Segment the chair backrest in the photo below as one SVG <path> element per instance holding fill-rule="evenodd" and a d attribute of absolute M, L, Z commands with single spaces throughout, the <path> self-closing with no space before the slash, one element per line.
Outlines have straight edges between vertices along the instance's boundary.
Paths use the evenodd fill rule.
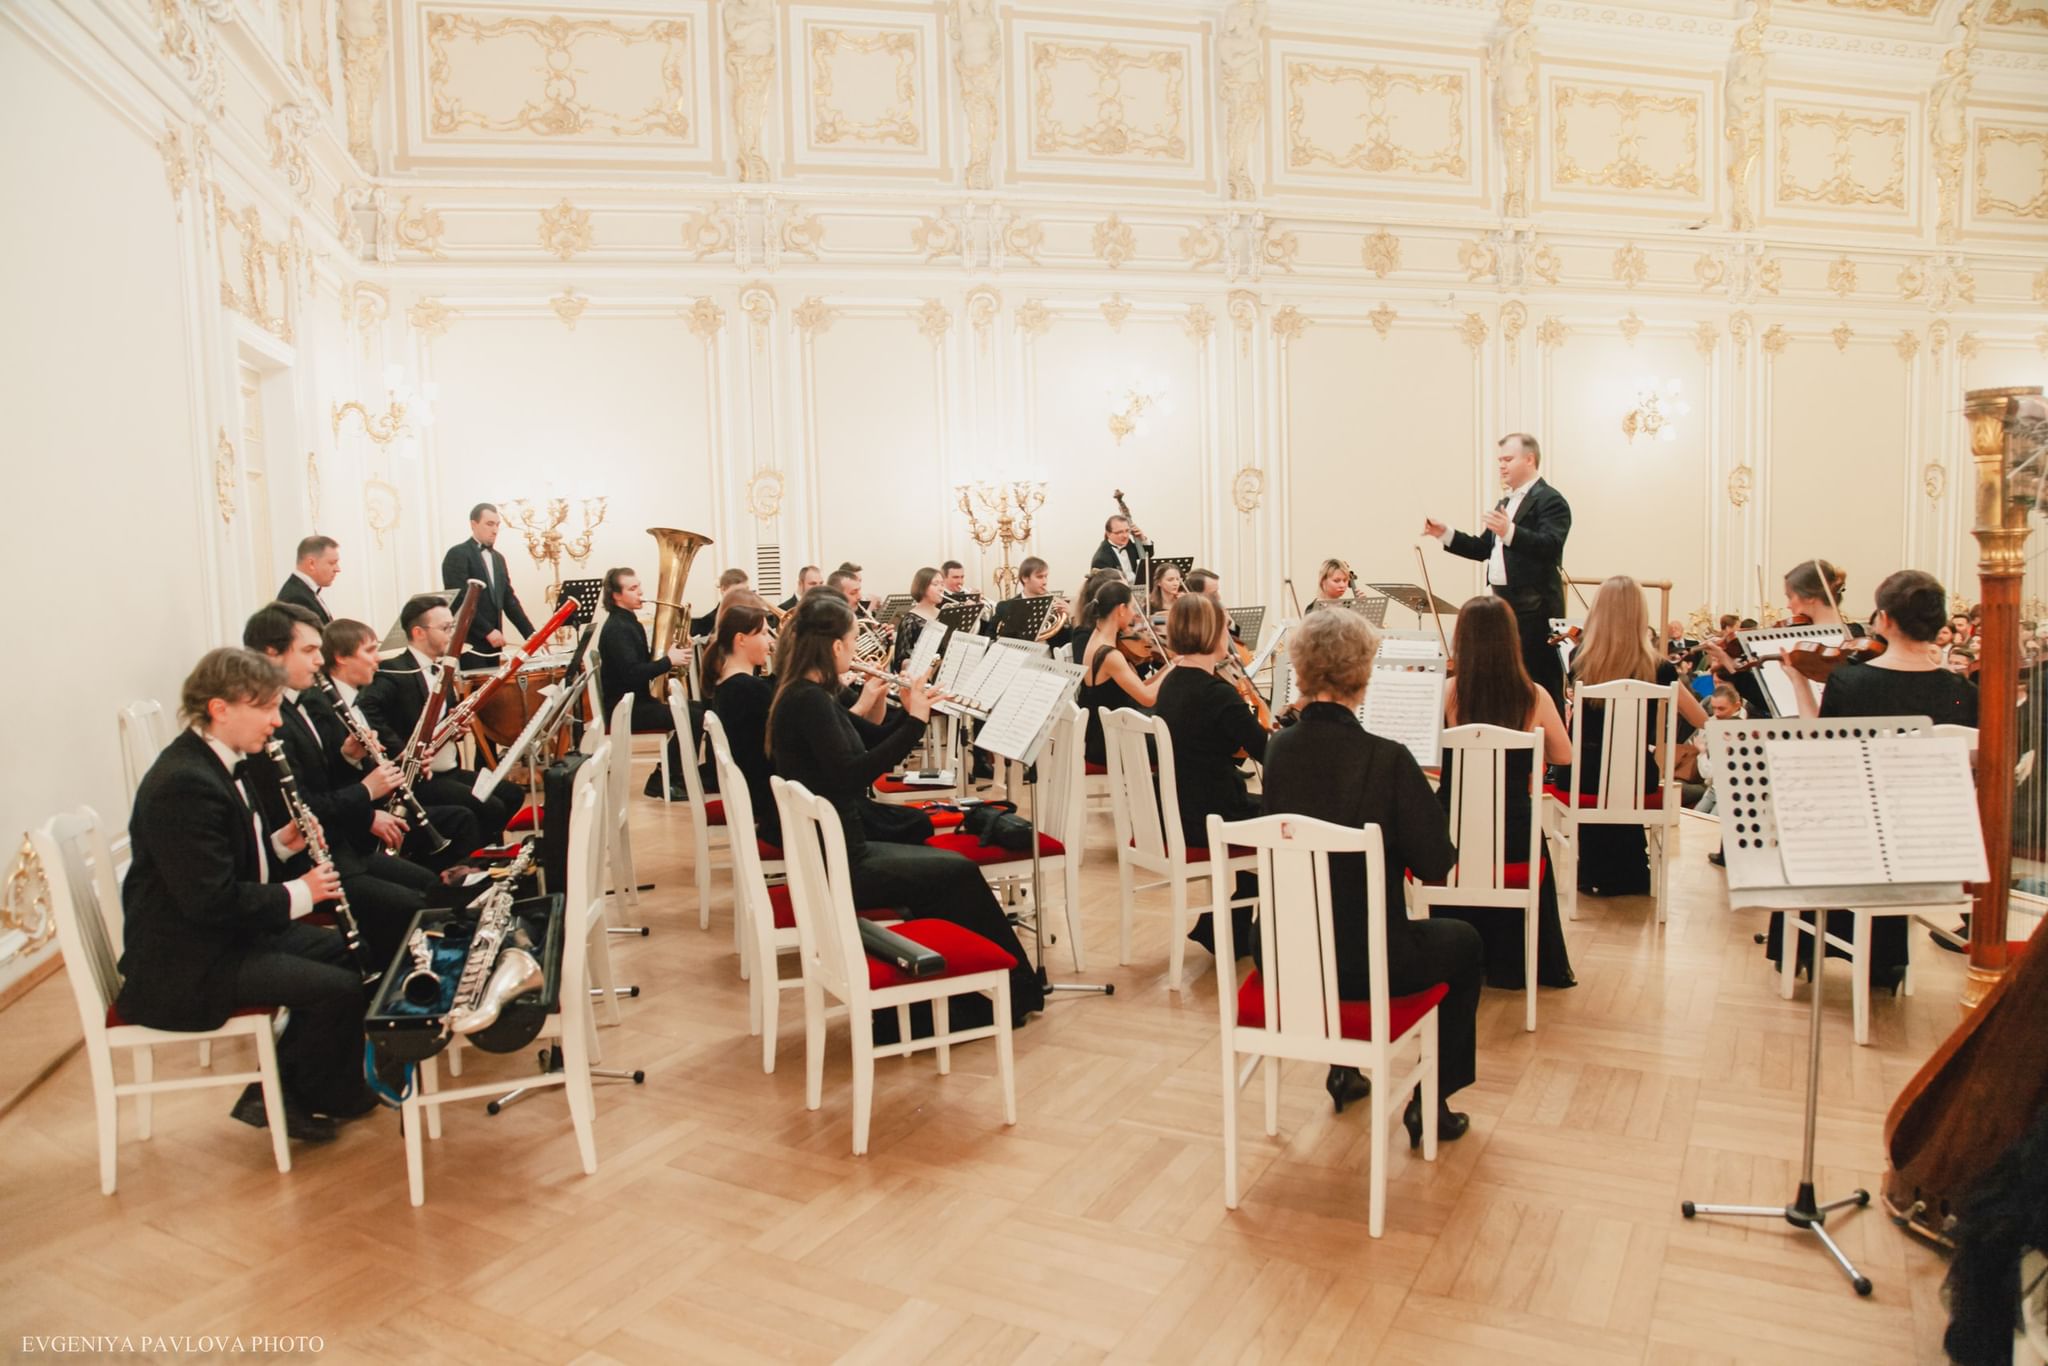
<path fill-rule="evenodd" d="M 808 791 L 803 785 L 777 777 L 771 780 L 781 821 L 787 876 L 805 975 L 840 1000 L 851 1003 L 867 989 L 866 955 L 859 936 L 842 824 L 837 810 L 829 801 Z"/>
<path fill-rule="evenodd" d="M 1676 742 L 1678 683 L 1663 685 L 1637 680 L 1619 680 L 1608 683 L 1578 686 L 1572 701 L 1573 758 L 1571 771 L 1574 799 L 1579 789 L 1588 702 L 1602 701 L 1600 720 L 1602 730 L 1597 797 L 1579 808 L 1582 817 L 1588 809 L 1622 817 L 1650 812 L 1645 790 L 1652 744 L 1667 758 L 1660 773 L 1663 808 L 1648 817 L 1653 822 L 1677 815 L 1673 767 L 1668 758 Z"/>
<path fill-rule="evenodd" d="M 603 706 L 598 671 L 594 667 L 586 672 L 584 684 L 589 718 L 585 725 L 586 736 L 593 730 L 600 735 L 606 734 L 608 729 L 606 714 Z"/>
<path fill-rule="evenodd" d="M 615 823 L 622 823 L 629 818 L 631 766 L 627 755 L 632 732 L 631 721 L 633 698 L 628 695 L 621 697 L 613 709 L 607 734 L 609 743 L 613 746 L 612 755 L 617 761 L 608 763 L 606 796 L 609 813 Z"/>
<path fill-rule="evenodd" d="M 90 806 L 54 816 L 28 835 L 41 864 L 60 945 L 88 1044 L 95 1049 L 103 1048 L 107 1011 L 119 994 L 123 982 L 118 969 L 120 946 L 108 927 L 119 924 L 119 890 L 113 875 L 113 860 L 107 837 L 95 811 Z"/>
<path fill-rule="evenodd" d="M 1449 791 L 1448 821 L 1451 838 L 1461 857 L 1447 884 L 1464 890 L 1504 891 L 1503 868 L 1509 863 L 1524 862 L 1533 870 L 1539 860 L 1540 826 L 1538 819 L 1542 777 L 1541 751 L 1543 738 L 1540 731 L 1523 732 L 1500 726 L 1472 724 L 1444 730 L 1441 742 L 1451 761 L 1440 779 Z M 1510 850 L 1505 846 L 1510 802 L 1528 804 L 1528 844 Z M 1511 788 L 1508 778 L 1509 758 L 1519 752 L 1528 756 L 1528 780 Z M 1527 886 L 1536 885 L 1533 874 Z"/>
<path fill-rule="evenodd" d="M 1936 724 L 1932 729 L 1933 734 L 1939 736 L 1961 736 L 1967 741 L 1968 749 L 1973 755 L 1977 752 L 1979 744 L 1979 728 L 1953 723 Z"/>
<path fill-rule="evenodd" d="M 1171 737 L 1163 720 L 1130 709 L 1122 708 L 1100 712 L 1118 845 L 1154 862 L 1185 855 L 1186 843 L 1180 824 L 1177 798 L 1166 797 L 1177 792 Z"/>
<path fill-rule="evenodd" d="M 680 684 L 670 677 L 667 694 L 670 708 L 679 742 L 681 779 L 686 790 L 693 820 L 701 821 L 705 797 L 702 777 L 698 767 L 698 754 L 690 719 L 689 700 Z"/>
<path fill-rule="evenodd" d="M 606 901 L 606 809 L 607 775 L 612 749 L 608 742 L 600 744 L 577 770 L 571 788 L 561 974 L 558 992 L 564 1030 L 581 1029 L 590 1005 L 585 981 L 589 936 L 603 930 Z"/>
<path fill-rule="evenodd" d="M 1329 864 L 1331 854 L 1364 855 L 1372 1038 L 1381 1042 L 1390 1039 L 1383 840 L 1379 826 L 1347 827 L 1307 817 L 1281 814 L 1234 822 L 1208 817 L 1208 836 L 1212 850 L 1235 845 L 1252 850 L 1257 859 L 1262 911 L 1258 923 L 1266 1031 L 1309 1044 L 1342 1039 L 1339 987 L 1334 946 Z M 1216 878 L 1214 922 L 1218 963 L 1235 961 L 1229 879 Z M 1237 1027 L 1237 992 L 1218 990 L 1224 1029 Z M 1354 919 L 1357 907 L 1344 907 L 1341 914 Z"/>
<path fill-rule="evenodd" d="M 126 704 L 118 713 L 124 779 L 131 806 L 142 779 L 169 741 L 168 722 L 160 703 L 152 699 L 143 699 Z"/>
<path fill-rule="evenodd" d="M 709 711 L 704 718 L 705 735 L 719 779 L 736 885 L 741 889 L 758 934 L 764 926 L 772 940 L 773 913 L 757 843 L 755 818 L 752 810 L 750 789 L 734 758 L 721 719 Z"/>
<path fill-rule="evenodd" d="M 1033 800 L 1042 807 L 1042 815 L 1034 809 L 1034 818 L 1039 832 L 1063 843 L 1070 858 L 1079 858 L 1082 851 L 1080 833 L 1084 819 L 1083 758 L 1084 717 L 1080 708 L 1070 703 L 1056 719 L 1037 759 L 1038 786 Z"/>

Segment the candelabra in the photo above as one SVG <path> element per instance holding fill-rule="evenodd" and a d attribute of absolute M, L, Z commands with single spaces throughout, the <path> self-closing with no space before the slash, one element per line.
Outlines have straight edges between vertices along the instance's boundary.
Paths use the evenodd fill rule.
<path fill-rule="evenodd" d="M 1009 597 L 1015 589 L 1018 578 L 1011 564 L 1011 549 L 1028 541 L 1032 534 L 1032 517 L 1045 500 L 1045 484 L 1039 480 L 1020 479 L 990 483 L 982 481 L 956 486 L 959 508 L 968 519 L 971 539 L 983 550 L 1000 543 L 1002 563 L 995 576 L 999 597 Z M 976 501 L 989 516 L 986 521 L 975 510 Z"/>
<path fill-rule="evenodd" d="M 539 509 L 527 499 L 510 500 L 502 505 L 501 512 L 506 525 L 524 533 L 529 554 L 537 568 L 545 566 L 551 574 L 547 600 L 553 602 L 559 599 L 560 580 L 559 563 L 564 556 L 581 566 L 591 553 L 593 532 L 604 520 L 607 509 L 606 497 L 583 498 L 575 500 L 581 518 L 581 532 L 572 538 L 560 530 L 568 520 L 571 504 L 570 499 L 549 497 Z"/>

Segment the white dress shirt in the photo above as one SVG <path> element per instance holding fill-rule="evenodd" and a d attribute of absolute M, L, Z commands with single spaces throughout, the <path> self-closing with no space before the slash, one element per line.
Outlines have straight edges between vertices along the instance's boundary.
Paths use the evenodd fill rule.
<path fill-rule="evenodd" d="M 1487 584 L 1496 587 L 1505 587 L 1507 583 L 1504 555 L 1504 548 L 1512 542 L 1515 531 L 1514 519 L 1528 491 L 1536 481 L 1532 479 L 1523 485 L 1510 491 L 1500 506 L 1509 519 L 1505 534 L 1496 536 L 1487 564 Z M 1438 539 L 1447 546 L 1455 532 L 1447 526 Z"/>
<path fill-rule="evenodd" d="M 1139 555 L 1137 542 L 1133 539 L 1122 546 L 1111 545 L 1111 549 L 1119 560 L 1122 574 L 1127 582 L 1135 582 Z"/>
<path fill-rule="evenodd" d="M 484 546 L 473 538 L 472 542 L 478 549 L 484 568 L 484 580 L 488 586 L 494 586 L 493 556 L 490 548 Z"/>
<path fill-rule="evenodd" d="M 248 812 L 259 856 L 259 881 L 270 883 L 272 870 L 271 854 L 281 862 L 291 857 L 283 842 L 286 831 L 280 828 L 267 842 L 264 838 L 260 818 L 241 779 L 233 776 L 236 765 L 247 758 L 204 731 L 194 728 L 229 773 L 239 796 Z M 297 919 L 309 914 L 313 908 L 311 892 L 303 881 L 294 879 L 284 883 L 290 899 L 290 918 Z"/>
<path fill-rule="evenodd" d="M 458 759 L 454 745 L 450 744 L 436 752 L 430 764 L 430 773 L 441 773 L 451 771 L 458 767 Z M 408 651 L 419 665 L 426 692 L 431 693 L 436 673 L 435 664 L 414 647 Z M 429 737 L 422 736 L 422 741 Z"/>

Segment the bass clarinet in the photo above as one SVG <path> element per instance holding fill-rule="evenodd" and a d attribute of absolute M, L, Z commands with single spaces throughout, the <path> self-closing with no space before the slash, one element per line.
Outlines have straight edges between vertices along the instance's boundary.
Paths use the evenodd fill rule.
<path fill-rule="evenodd" d="M 437 855 L 447 849 L 449 842 L 432 824 L 427 811 L 416 795 L 413 777 L 401 771 L 399 784 L 385 801 L 385 810 L 392 811 L 401 806 L 412 827 L 422 832 L 429 844 L 428 853 Z M 374 765 L 381 766 L 389 762 L 375 729 L 358 719 L 349 703 L 343 698 L 330 676 L 323 672 L 317 675 L 317 683 L 330 699 L 336 712 L 350 734 L 363 749 Z"/>
<path fill-rule="evenodd" d="M 276 768 L 280 787 L 289 815 L 305 839 L 307 851 L 317 866 L 333 868 L 332 855 L 318 822 L 299 794 L 295 776 L 280 741 L 273 739 L 265 743 L 265 751 Z M 359 928 L 348 902 L 345 890 L 338 890 L 335 902 L 335 913 L 351 956 L 362 971 L 366 983 L 374 981 L 379 974 L 364 966 L 363 949 Z"/>

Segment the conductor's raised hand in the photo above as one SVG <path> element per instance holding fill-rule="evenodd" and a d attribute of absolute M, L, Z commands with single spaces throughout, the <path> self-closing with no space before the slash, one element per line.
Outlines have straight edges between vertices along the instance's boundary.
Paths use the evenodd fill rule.
<path fill-rule="evenodd" d="M 1442 538 L 1449 530 L 1447 524 L 1432 518 L 1425 518 L 1423 529 L 1423 535 L 1433 538 Z"/>
<path fill-rule="evenodd" d="M 1486 530 L 1497 536 L 1506 536 L 1511 521 L 1503 509 L 1494 509 L 1487 512 L 1482 519 L 1482 524 Z"/>

